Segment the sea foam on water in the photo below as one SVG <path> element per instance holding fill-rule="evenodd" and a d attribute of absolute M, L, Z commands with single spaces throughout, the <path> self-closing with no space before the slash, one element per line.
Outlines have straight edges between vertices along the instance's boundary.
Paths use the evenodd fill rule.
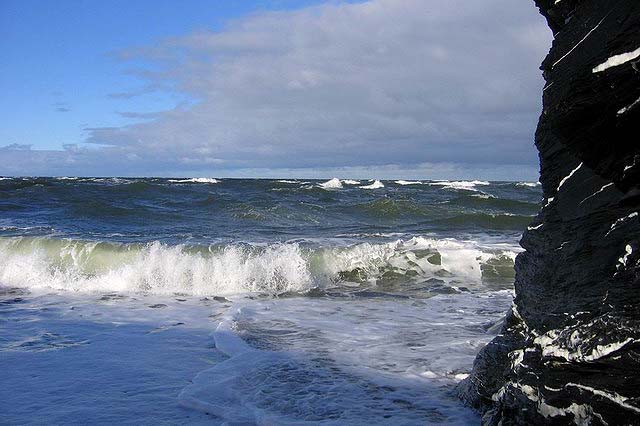
<path fill-rule="evenodd" d="M 472 241 L 418 237 L 381 244 L 363 243 L 346 246 L 305 246 L 298 243 L 280 243 L 261 246 L 242 244 L 199 246 L 169 245 L 157 242 L 142 244 L 123 244 L 37 237 L 0 238 L 0 253 L 4 260 L 0 266 L 0 281 L 9 286 L 31 288 L 51 288 L 86 292 L 97 291 L 144 292 L 154 294 L 224 295 L 257 292 L 276 294 L 287 292 L 301 293 L 316 288 L 327 289 L 341 284 L 371 286 L 387 281 L 389 277 L 402 277 L 408 282 L 434 280 L 441 284 L 473 286 L 482 285 L 483 269 L 489 267 L 492 260 L 513 263 L 515 251 L 480 245 Z"/>

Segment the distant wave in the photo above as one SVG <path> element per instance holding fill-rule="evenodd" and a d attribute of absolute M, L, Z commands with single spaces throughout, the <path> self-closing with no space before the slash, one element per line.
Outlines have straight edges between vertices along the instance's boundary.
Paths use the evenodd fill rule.
<path fill-rule="evenodd" d="M 37 186 L 43 187 L 50 186 L 53 184 L 52 180 L 45 178 L 3 178 L 0 182 L 0 190 L 10 190 L 23 189 L 32 187 Z"/>
<path fill-rule="evenodd" d="M 361 182 L 358 180 L 344 179 L 332 178 L 330 180 L 320 184 L 319 187 L 326 189 L 338 189 L 343 188 L 343 185 L 360 185 Z"/>
<path fill-rule="evenodd" d="M 376 189 L 383 188 L 384 186 L 384 185 L 380 180 L 376 180 L 371 184 L 369 185 L 359 186 L 359 188 L 364 189 Z"/>
<path fill-rule="evenodd" d="M 360 286 L 374 286 L 393 277 L 403 277 L 404 283 L 421 282 L 431 279 L 439 286 L 464 282 L 466 286 L 481 286 L 485 280 L 500 277 L 510 280 L 513 274 L 513 261 L 516 249 L 494 248 L 469 241 L 418 237 L 386 243 L 362 243 L 346 247 L 304 247 L 297 243 L 279 243 L 263 246 L 236 244 L 203 246 L 167 245 L 160 242 L 125 244 L 39 237 L 1 237 L 0 242 L 0 282 L 7 286 L 34 288 L 50 288 L 73 291 L 100 291 L 143 292 L 157 294 L 225 295 L 252 292 L 275 294 L 286 292 L 305 292 L 315 288 L 328 288 L 347 283 Z"/>
<path fill-rule="evenodd" d="M 214 178 L 189 178 L 187 179 L 170 179 L 167 181 L 174 183 L 204 183 L 215 184 L 220 182 L 220 181 Z"/>
<path fill-rule="evenodd" d="M 328 189 L 339 189 L 343 187 L 341 181 L 337 178 L 333 178 L 319 185 L 321 188 Z"/>
<path fill-rule="evenodd" d="M 394 182 L 396 183 L 396 184 L 404 186 L 409 185 L 418 185 L 423 183 L 420 181 L 410 181 L 402 180 L 398 180 Z"/>
<path fill-rule="evenodd" d="M 540 182 L 520 182 L 516 183 L 516 186 L 521 187 L 530 187 L 534 188 L 541 185 Z"/>
<path fill-rule="evenodd" d="M 471 181 L 448 181 L 443 181 L 428 182 L 428 185 L 438 186 L 442 186 L 443 189 L 451 189 L 473 191 L 477 191 L 476 186 L 480 185 L 483 186 L 490 185 L 490 182 L 477 180 Z"/>

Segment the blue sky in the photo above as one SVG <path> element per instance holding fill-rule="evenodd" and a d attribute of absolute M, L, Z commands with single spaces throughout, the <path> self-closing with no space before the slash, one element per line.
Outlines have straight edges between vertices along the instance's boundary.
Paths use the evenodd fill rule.
<path fill-rule="evenodd" d="M 0 4 L 1 93 L 0 174 L 83 175 L 314 176 L 397 177 L 436 178 L 476 177 L 525 179 L 537 176 L 537 158 L 533 145 L 533 131 L 540 107 L 541 78 L 537 69 L 551 37 L 536 9 L 525 2 L 494 0 L 476 3 L 454 0 L 445 5 L 435 0 L 375 0 L 362 2 L 282 0 L 242 1 L 148 0 L 70 1 L 3 0 Z"/>
<path fill-rule="evenodd" d="M 84 128 L 99 126 L 121 126 L 133 122 L 117 113 L 133 110 L 138 112 L 157 111 L 171 108 L 183 99 L 175 93 L 154 93 L 132 99 L 120 99 L 110 96 L 140 86 L 140 79 L 131 74 L 131 64 L 124 64 L 113 58 L 116 51 L 134 46 L 152 44 L 170 36 L 184 34 L 201 29 L 221 30 L 228 20 L 267 10 L 295 9 L 319 3 L 320 0 L 269 0 L 257 1 L 235 0 L 214 1 L 208 0 L 110 0 L 106 1 L 76 0 L 43 1 L 38 0 L 1 0 L 0 5 L 0 46 L 3 62 L 0 78 L 0 90 L 4 98 L 0 105 L 4 125 L 0 129 L 0 144 L 31 144 L 38 149 L 60 149 L 63 144 L 81 142 L 85 136 Z"/>

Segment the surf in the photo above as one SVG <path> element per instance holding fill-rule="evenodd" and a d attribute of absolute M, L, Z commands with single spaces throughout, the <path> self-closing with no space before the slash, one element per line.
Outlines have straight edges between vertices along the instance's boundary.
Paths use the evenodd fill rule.
<path fill-rule="evenodd" d="M 4 260 L 0 266 L 0 281 L 6 286 L 29 288 L 48 288 L 78 292 L 139 292 L 152 294 L 227 295 L 250 293 L 277 295 L 286 293 L 303 294 L 314 289 L 347 288 L 383 288 L 406 292 L 419 284 L 426 295 L 432 290 L 447 288 L 454 292 L 461 287 L 482 287 L 495 278 L 510 279 L 517 248 L 485 245 L 472 241 L 416 237 L 383 243 L 366 243 L 322 245 L 312 242 L 289 242 L 265 244 L 238 243 L 201 245 L 169 244 L 156 241 L 145 243 L 120 243 L 44 237 L 0 237 L 0 255 Z"/>

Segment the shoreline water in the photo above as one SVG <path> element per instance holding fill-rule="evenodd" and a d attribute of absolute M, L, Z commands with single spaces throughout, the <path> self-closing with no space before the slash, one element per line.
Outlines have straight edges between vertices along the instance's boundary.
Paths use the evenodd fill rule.
<path fill-rule="evenodd" d="M 29 185 L 0 182 L 0 207 L 7 213 L 0 224 L 0 252 L 5 260 L 0 266 L 0 315 L 9 328 L 0 338 L 0 359 L 7 370 L 8 388 L 24 391 L 2 395 L 0 405 L 11 423 L 44 415 L 56 422 L 171 422 L 182 419 L 191 423 L 250 422 L 268 424 L 413 424 L 417 422 L 476 423 L 479 417 L 458 400 L 453 389 L 469 372 L 476 352 L 495 335 L 512 300 L 513 260 L 520 249 L 516 241 L 540 202 L 539 187 L 507 183 L 461 181 L 403 184 L 384 180 L 369 190 L 370 182 L 344 183 L 341 188 L 320 188 L 325 181 L 265 181 L 167 182 L 55 179 Z M 100 401 L 87 407 L 86 400 Z"/>

